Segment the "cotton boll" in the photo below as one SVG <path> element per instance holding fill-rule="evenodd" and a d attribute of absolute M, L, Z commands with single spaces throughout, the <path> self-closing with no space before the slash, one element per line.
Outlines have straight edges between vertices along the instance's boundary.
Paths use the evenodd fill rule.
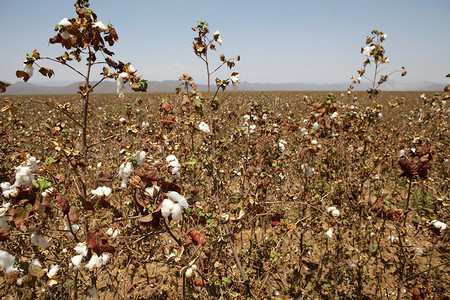
<path fill-rule="evenodd" d="M 198 125 L 198 129 L 203 132 L 208 134 L 209 133 L 211 132 L 209 127 L 208 124 L 204 123 L 206 122 L 202 122 Z"/>
<path fill-rule="evenodd" d="M 7 182 L 3 182 L 0 184 L 2 191 L 3 192 L 7 190 L 11 189 L 11 183 Z"/>
<path fill-rule="evenodd" d="M 58 24 L 58 25 L 68 27 L 66 26 L 70 26 L 72 25 L 71 21 L 67 18 L 63 18 Z"/>
<path fill-rule="evenodd" d="M 144 164 L 146 156 L 146 152 L 144 151 L 137 151 L 135 155 L 137 165 L 140 166 L 142 166 Z"/>
<path fill-rule="evenodd" d="M 34 179 L 34 175 L 31 172 L 31 171 L 30 167 L 18 166 L 16 169 L 15 179 L 15 183 L 11 186 L 14 187 L 18 187 L 18 188 L 23 186 L 28 187 L 32 185 L 32 180 Z"/>
<path fill-rule="evenodd" d="M 86 245 L 82 243 L 78 243 L 74 248 L 74 250 L 75 250 L 77 254 L 79 254 L 83 256 L 87 256 L 88 250 Z"/>
<path fill-rule="evenodd" d="M 60 269 L 58 265 L 53 265 L 49 268 L 51 269 L 47 272 L 48 279 L 49 277 L 50 279 L 56 275 L 59 270 Z"/>
<path fill-rule="evenodd" d="M 329 239 L 331 239 L 333 235 L 333 232 L 331 228 L 329 228 L 324 234 L 325 237 Z"/>
<path fill-rule="evenodd" d="M 431 223 L 435 228 L 440 230 L 441 231 L 445 230 L 447 227 L 448 226 L 444 223 L 440 221 L 434 220 L 432 221 L 431 222 Z"/>
<path fill-rule="evenodd" d="M 192 277 L 193 273 L 194 275 L 195 270 L 197 270 L 197 266 L 194 264 L 191 266 L 187 269 L 186 268 L 185 276 L 188 278 Z"/>
<path fill-rule="evenodd" d="M 100 21 L 96 21 L 93 26 L 93 27 L 98 29 L 101 32 L 103 32 L 107 30 L 109 28 Z"/>
<path fill-rule="evenodd" d="M 180 220 L 182 215 L 182 207 L 177 203 L 175 203 L 172 208 L 172 219 L 176 221 Z"/>
<path fill-rule="evenodd" d="M 36 246 L 38 246 L 45 250 L 49 245 L 48 241 L 47 241 L 43 235 L 36 231 L 33 231 L 30 237 L 31 239 L 31 243 Z"/>
<path fill-rule="evenodd" d="M 99 187 L 96 189 L 91 191 L 92 194 L 95 195 L 100 196 L 98 197 L 103 197 L 103 196 L 107 197 L 111 194 L 112 190 L 111 188 L 104 186 L 100 187 Z"/>
<path fill-rule="evenodd" d="M 151 186 L 153 187 L 147 187 L 145 190 L 144 194 L 152 198 L 153 198 L 160 189 L 161 188 L 155 185 Z"/>
<path fill-rule="evenodd" d="M 31 171 L 35 172 L 39 171 L 38 163 L 40 163 L 39 159 L 38 161 L 34 156 L 32 156 L 28 158 L 27 162 L 26 162 L 28 167 L 30 167 Z"/>
<path fill-rule="evenodd" d="M 5 273 L 9 273 L 14 271 L 17 270 L 17 269 L 13 267 L 13 266 L 15 262 L 15 257 L 7 252 L 3 250 L 0 250 L 0 267 L 2 267 L 5 271 Z"/>
<path fill-rule="evenodd" d="M 161 212 L 163 217 L 166 218 L 170 216 L 172 212 L 172 209 L 174 205 L 174 203 L 172 200 L 168 199 L 164 199 L 161 206 Z"/>
<path fill-rule="evenodd" d="M 89 261 L 85 266 L 87 268 L 90 270 L 91 270 L 95 267 L 97 267 L 101 266 L 101 261 L 98 256 L 98 255 L 94 253 Z"/>
<path fill-rule="evenodd" d="M 84 255 L 81 254 L 77 255 L 71 258 L 72 263 L 75 269 L 77 269 L 81 267 L 81 265 L 80 265 L 83 258 L 83 256 Z"/>
<path fill-rule="evenodd" d="M 105 252 L 106 253 L 102 253 L 102 255 L 100 257 L 100 261 L 101 265 L 104 265 L 108 263 L 110 257 L 109 254 Z"/>

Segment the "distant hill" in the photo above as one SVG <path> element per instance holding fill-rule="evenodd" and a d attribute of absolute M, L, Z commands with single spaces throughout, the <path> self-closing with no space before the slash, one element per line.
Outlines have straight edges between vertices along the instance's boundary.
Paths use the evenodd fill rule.
<path fill-rule="evenodd" d="M 237 91 L 346 91 L 350 83 L 321 84 L 291 83 L 255 83 L 243 82 L 238 87 Z M 31 95 L 54 94 L 75 94 L 78 90 L 78 83 L 74 83 L 62 86 L 60 85 L 50 86 L 51 82 L 41 85 L 30 83 L 26 83 L 18 81 L 7 88 L 6 95 Z M 388 81 L 382 86 L 382 90 L 387 91 L 442 91 L 445 85 L 432 82 L 406 83 L 399 81 Z M 149 85 L 148 92 L 174 92 L 178 85 L 178 81 L 149 81 Z M 95 89 L 94 93 L 116 93 L 116 81 L 104 81 Z M 365 90 L 371 87 L 368 83 L 363 83 L 355 86 L 355 90 Z M 199 91 L 205 91 L 208 87 L 202 83 L 197 85 Z M 131 92 L 130 86 L 126 85 L 125 92 Z"/>

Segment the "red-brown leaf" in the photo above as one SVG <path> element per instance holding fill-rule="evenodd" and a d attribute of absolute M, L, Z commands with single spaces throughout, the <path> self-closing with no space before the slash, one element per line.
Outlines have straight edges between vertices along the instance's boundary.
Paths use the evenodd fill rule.
<path fill-rule="evenodd" d="M 56 201 L 58 205 L 61 209 L 64 215 L 66 215 L 69 213 L 70 209 L 70 205 L 66 198 L 64 197 L 59 193 L 57 193 L 56 196 Z"/>

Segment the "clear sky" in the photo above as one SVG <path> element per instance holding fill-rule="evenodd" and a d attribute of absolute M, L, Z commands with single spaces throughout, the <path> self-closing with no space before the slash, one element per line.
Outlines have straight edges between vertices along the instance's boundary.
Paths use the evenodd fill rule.
<path fill-rule="evenodd" d="M 224 53 L 226 57 L 241 56 L 241 60 L 233 70 L 241 73 L 241 81 L 268 83 L 331 83 L 346 82 L 361 67 L 364 57 L 359 51 L 373 28 L 387 33 L 387 39 L 383 44 L 390 61 L 386 66 L 386 73 L 404 66 L 409 70 L 404 82 L 434 81 L 440 83 L 450 83 L 450 79 L 444 77 L 450 72 L 450 0 L 380 0 L 376 1 L 354 0 L 257 0 L 202 0 L 173 0 L 159 1 L 137 0 L 130 1 L 106 0 L 90 0 L 91 7 L 103 23 L 112 22 L 119 36 L 119 42 L 109 49 L 115 52 L 114 60 L 130 61 L 144 78 L 152 81 L 175 80 L 183 73 L 191 74 L 197 83 L 207 83 L 203 62 L 195 56 L 192 50 L 192 39 L 196 34 L 190 29 L 199 20 L 207 20 L 212 31 L 219 30 L 224 44 L 209 58 L 213 67 L 219 62 L 219 54 Z M 64 17 L 76 17 L 72 0 L 0 0 L 0 71 L 0 81 L 16 82 L 15 71 L 22 68 L 25 55 L 37 48 L 42 56 L 57 57 L 65 51 L 61 46 L 48 44 L 49 38 L 55 35 L 54 27 Z M 78 75 L 50 62 L 41 62 L 42 66 L 54 69 L 57 77 L 49 80 L 37 73 L 29 82 L 37 84 L 53 81 L 77 81 L 82 79 Z M 227 78 L 231 72 L 223 68 L 216 74 L 221 78 Z M 398 74 L 393 80 L 400 80 Z"/>

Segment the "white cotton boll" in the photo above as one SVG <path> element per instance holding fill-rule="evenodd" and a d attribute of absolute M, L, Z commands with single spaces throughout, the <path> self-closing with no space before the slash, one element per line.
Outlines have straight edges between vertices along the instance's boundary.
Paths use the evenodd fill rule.
<path fill-rule="evenodd" d="M 28 74 L 30 78 L 32 77 L 34 72 L 34 68 L 32 63 L 25 63 L 24 66 L 24 72 Z"/>
<path fill-rule="evenodd" d="M 256 129 L 256 125 L 252 124 L 254 125 L 250 125 L 249 128 L 249 133 L 254 133 Z"/>
<path fill-rule="evenodd" d="M 58 24 L 58 25 L 63 26 L 70 26 L 72 25 L 71 21 L 67 18 L 63 18 Z"/>
<path fill-rule="evenodd" d="M 197 266 L 194 264 L 188 268 L 185 273 L 185 276 L 188 278 L 192 277 L 195 272 L 193 271 L 197 270 Z"/>
<path fill-rule="evenodd" d="M 137 151 L 135 154 L 136 162 L 138 166 L 142 166 L 144 164 L 146 156 L 146 152 L 144 151 Z"/>
<path fill-rule="evenodd" d="M 9 208 L 11 204 L 9 203 L 4 203 L 0 208 L 0 217 L 6 216 L 5 215 Z"/>
<path fill-rule="evenodd" d="M 203 132 L 209 134 L 211 132 L 209 127 L 208 124 L 204 123 L 206 122 L 202 122 L 198 125 L 198 129 Z"/>
<path fill-rule="evenodd" d="M 181 207 L 187 209 L 188 207 L 188 203 L 186 199 L 177 192 L 173 191 L 171 191 L 166 193 L 167 197 L 174 202 L 177 202 L 180 206 Z"/>
<path fill-rule="evenodd" d="M 74 267 L 75 268 L 77 269 L 81 267 L 80 265 L 82 260 L 84 256 L 82 254 L 78 254 L 80 255 L 77 255 L 71 258 L 71 261 Z"/>
<path fill-rule="evenodd" d="M 174 203 L 172 207 L 172 219 L 176 221 L 180 220 L 182 215 L 182 208 L 178 203 Z"/>
<path fill-rule="evenodd" d="M 32 156 L 28 158 L 27 162 L 26 162 L 28 167 L 30 167 L 31 171 L 35 172 L 39 171 L 38 163 L 40 163 L 40 160 L 38 160 L 33 156 Z"/>
<path fill-rule="evenodd" d="M 96 21 L 93 26 L 94 28 L 98 28 L 99 31 L 103 32 L 107 30 L 109 28 L 100 21 Z"/>
<path fill-rule="evenodd" d="M 175 155 L 168 155 L 166 158 L 166 162 L 169 163 L 173 161 L 179 162 L 178 161 L 178 160 Z"/>
<path fill-rule="evenodd" d="M 32 180 L 34 179 L 34 175 L 31 172 L 31 171 L 30 167 L 18 166 L 16 169 L 15 179 L 15 183 L 11 186 L 14 187 L 18 187 L 18 188 L 23 186 L 28 187 L 32 185 Z"/>
<path fill-rule="evenodd" d="M 142 128 L 146 128 L 149 127 L 149 122 L 143 121 L 141 125 Z"/>
<path fill-rule="evenodd" d="M 4 198 L 8 199 L 15 198 L 17 197 L 18 193 L 19 192 L 17 188 L 14 187 L 8 190 L 5 190 L 2 194 Z"/>
<path fill-rule="evenodd" d="M 36 231 L 33 231 L 30 237 L 31 239 L 31 243 L 36 246 L 38 246 L 45 250 L 49 245 L 48 241 L 47 241 L 43 235 Z"/>
<path fill-rule="evenodd" d="M 333 232 L 331 228 L 329 228 L 324 234 L 325 237 L 329 239 L 331 239 L 333 235 Z"/>
<path fill-rule="evenodd" d="M 331 118 L 337 118 L 338 116 L 338 112 L 334 112 L 331 116 Z"/>
<path fill-rule="evenodd" d="M 124 98 L 124 81 L 123 77 L 121 77 L 119 76 L 117 80 L 117 93 L 119 96 L 119 98 Z"/>
<path fill-rule="evenodd" d="M 55 276 L 60 269 L 58 265 L 52 265 L 50 268 L 50 269 L 47 273 L 48 278 L 50 278 L 50 279 Z"/>
<path fill-rule="evenodd" d="M 287 144 L 287 142 L 283 140 L 280 140 L 278 144 L 278 146 L 281 152 L 284 152 L 285 151 L 285 147 Z"/>
<path fill-rule="evenodd" d="M 327 213 L 329 213 L 333 211 L 334 210 L 336 210 L 336 207 L 332 206 L 331 206 L 326 209 Z"/>
<path fill-rule="evenodd" d="M 11 189 L 11 183 L 7 182 L 3 182 L 0 184 L 2 191 L 3 192 L 7 190 Z"/>
<path fill-rule="evenodd" d="M 445 230 L 447 227 L 448 226 L 444 223 L 440 221 L 434 220 L 432 220 L 431 223 L 433 226 L 441 231 Z"/>
<path fill-rule="evenodd" d="M 316 121 L 313 125 L 313 128 L 316 130 L 320 129 L 320 124 L 317 122 Z"/>
<path fill-rule="evenodd" d="M 105 252 L 106 253 L 102 253 L 102 255 L 100 257 L 100 261 L 101 265 L 104 265 L 108 263 L 110 257 L 109 254 Z"/>
<path fill-rule="evenodd" d="M 147 187 L 145 190 L 144 194 L 152 198 L 153 198 L 160 189 L 160 187 L 155 185 L 151 186 L 153 187 Z"/>
<path fill-rule="evenodd" d="M 340 215 L 340 211 L 337 209 L 331 211 L 331 215 L 335 217 L 339 217 Z"/>
<path fill-rule="evenodd" d="M 317 145 L 318 143 L 318 141 L 314 139 L 315 140 L 313 140 L 310 142 L 314 145 Z"/>
<path fill-rule="evenodd" d="M 119 232 L 118 229 L 109 228 L 106 233 L 110 236 L 114 238 L 117 237 Z"/>
<path fill-rule="evenodd" d="M 50 188 L 48 188 L 41 193 L 41 196 L 44 198 L 46 198 L 52 195 L 54 190 L 51 186 Z"/>
<path fill-rule="evenodd" d="M 15 262 L 15 257 L 7 252 L 3 250 L 0 250 L 0 267 L 2 267 L 5 271 L 5 273 L 9 273 L 14 271 L 17 270 L 17 269 L 13 267 L 13 266 Z"/>
<path fill-rule="evenodd" d="M 168 199 L 164 199 L 161 206 L 161 212 L 163 217 L 165 218 L 169 217 L 172 212 L 172 209 L 174 205 L 174 202 L 172 200 Z"/>
<path fill-rule="evenodd" d="M 96 188 L 98 189 L 91 190 L 91 193 L 100 197 L 104 197 L 103 196 L 107 197 L 111 194 L 112 190 L 111 188 L 104 186 L 100 187 Z"/>
<path fill-rule="evenodd" d="M 34 259 L 30 262 L 29 267 L 30 268 L 34 266 L 37 266 L 42 267 L 41 263 L 36 259 Z"/>
<path fill-rule="evenodd" d="M 132 164 L 129 162 L 125 163 L 122 163 L 119 169 L 119 175 L 122 179 L 121 189 L 122 188 L 126 188 L 127 186 L 127 180 L 133 171 L 134 170 Z"/>
<path fill-rule="evenodd" d="M 82 243 L 78 243 L 74 248 L 74 250 L 75 250 L 77 254 L 79 254 L 83 256 L 87 256 L 88 250 L 86 245 Z"/>
<path fill-rule="evenodd" d="M 98 255 L 94 253 L 89 261 L 85 266 L 87 268 L 90 270 L 91 270 L 95 267 L 97 267 L 101 266 L 101 261 L 98 256 Z"/>
<path fill-rule="evenodd" d="M 367 56 L 365 57 L 370 57 L 372 53 L 372 52 L 375 48 L 375 46 L 367 46 L 363 48 L 363 55 Z"/>

